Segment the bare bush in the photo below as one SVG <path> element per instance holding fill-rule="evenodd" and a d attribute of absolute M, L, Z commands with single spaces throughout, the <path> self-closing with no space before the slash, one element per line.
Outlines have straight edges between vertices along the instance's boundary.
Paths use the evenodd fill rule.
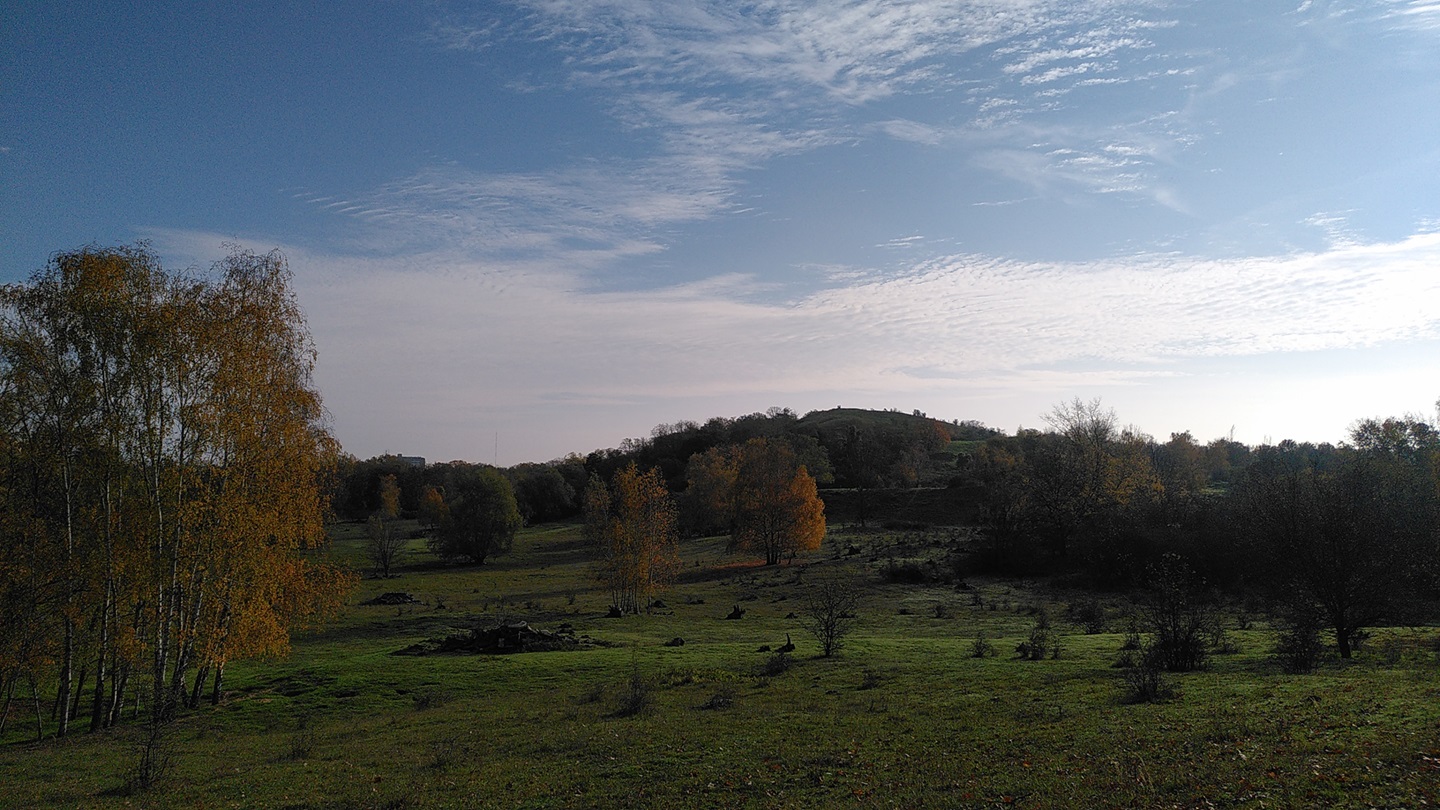
<path fill-rule="evenodd" d="M 823 656 L 828 658 L 840 650 L 846 637 L 853 628 L 860 592 L 854 582 L 833 575 L 810 586 L 806 592 L 803 611 L 802 626 L 820 642 Z"/>
<path fill-rule="evenodd" d="M 1164 666 L 1164 657 L 1155 646 L 1151 646 L 1138 655 L 1134 665 L 1124 670 L 1123 679 L 1127 689 L 1125 698 L 1128 703 L 1151 703 L 1164 701 L 1174 697 L 1175 691 Z"/>

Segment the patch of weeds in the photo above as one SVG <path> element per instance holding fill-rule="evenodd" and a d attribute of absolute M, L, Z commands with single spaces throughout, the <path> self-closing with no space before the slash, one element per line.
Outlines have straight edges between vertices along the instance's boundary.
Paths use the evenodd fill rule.
<path fill-rule="evenodd" d="M 1258 733 L 1255 725 L 1252 721 L 1253 713 L 1241 710 L 1234 706 L 1219 708 L 1210 718 L 1208 726 L 1204 732 L 1203 738 L 1206 742 L 1228 745 L 1234 745 L 1251 739 Z"/>
<path fill-rule="evenodd" d="M 757 674 L 762 677 L 773 677 L 786 673 L 793 665 L 793 660 L 788 652 L 778 651 L 773 653 L 759 666 Z"/>
<path fill-rule="evenodd" d="M 311 717 L 308 711 L 303 711 L 296 716 L 296 728 L 289 739 L 287 758 L 293 761 L 299 761 L 307 759 L 311 756 L 316 745 L 317 740 Z"/>
<path fill-rule="evenodd" d="M 933 607 L 933 611 L 935 619 L 948 619 L 951 615 L 951 611 L 949 605 L 944 602 L 938 602 Z"/>
<path fill-rule="evenodd" d="M 412 696 L 413 706 L 416 711 L 422 711 L 443 706 L 455 698 L 454 693 L 447 689 L 434 687 L 420 690 Z"/>
<path fill-rule="evenodd" d="M 295 716 L 295 731 L 291 733 L 285 753 L 287 760 L 296 761 L 307 760 L 315 749 L 315 731 L 314 724 L 311 724 L 310 712 L 302 712 Z"/>
<path fill-rule="evenodd" d="M 1013 716 L 1016 721 L 1024 725 L 1032 725 L 1062 722 L 1067 718 L 1068 714 L 1064 706 L 1059 704 L 1042 703 L 1037 700 L 1034 704 L 1016 710 Z"/>
<path fill-rule="evenodd" d="M 970 656 L 973 658 L 986 658 L 993 657 L 997 654 L 994 645 L 989 639 L 984 631 L 980 630 L 977 634 L 970 647 Z"/>
<path fill-rule="evenodd" d="M 701 708 L 707 710 L 721 710 L 729 708 L 733 705 L 737 696 L 736 690 L 732 687 L 728 685 L 723 685 L 702 704 Z"/>
<path fill-rule="evenodd" d="M 1041 609 L 1036 614 L 1036 618 L 1028 638 L 1017 645 L 1016 652 L 1021 660 L 1042 660 L 1055 649 L 1058 640 L 1053 632 L 1047 610 Z"/>
<path fill-rule="evenodd" d="M 660 677 L 660 685 L 668 687 L 672 687 L 688 685 L 696 683 L 701 679 L 695 668 L 689 667 L 667 669 Z"/>
<path fill-rule="evenodd" d="M 595 683 L 579 695 L 576 699 L 578 703 L 585 704 L 593 704 L 601 702 L 604 698 L 605 694 L 605 687 L 603 683 Z"/>
<path fill-rule="evenodd" d="M 877 672 L 867 667 L 864 669 L 861 682 L 857 688 L 860 690 L 867 690 L 877 688 L 883 684 L 884 678 Z"/>
<path fill-rule="evenodd" d="M 651 708 L 653 701 L 653 685 L 637 669 L 633 672 L 620 692 L 612 715 L 616 717 L 630 717 L 642 714 Z"/>
<path fill-rule="evenodd" d="M 427 765 L 432 769 L 438 771 L 445 771 L 464 759 L 467 753 L 466 747 L 452 737 L 448 737 L 433 744 L 430 749 L 430 759 Z"/>
<path fill-rule="evenodd" d="M 1378 652 L 1382 663 L 1388 667 L 1394 667 L 1403 661 L 1404 648 L 1400 639 L 1393 635 L 1386 635 L 1380 640 Z"/>

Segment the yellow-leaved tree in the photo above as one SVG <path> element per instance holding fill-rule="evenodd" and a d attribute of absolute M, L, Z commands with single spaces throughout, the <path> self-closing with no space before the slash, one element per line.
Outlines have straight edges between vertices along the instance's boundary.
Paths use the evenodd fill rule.
<path fill-rule="evenodd" d="M 657 593 L 669 586 L 677 572 L 679 564 L 676 508 L 659 471 L 654 469 L 641 474 L 633 462 L 617 472 L 608 488 L 599 477 L 592 478 L 585 494 L 586 535 L 596 551 L 596 574 L 611 590 L 613 608 L 620 613 L 637 613 Z"/>
<path fill-rule="evenodd" d="M 19 681 L 56 684 L 56 734 L 64 734 L 81 709 L 81 692 L 88 687 L 91 730 L 114 724 L 128 695 L 144 688 L 153 724 L 163 724 L 180 704 L 197 702 L 207 682 L 218 699 L 226 662 L 238 657 L 283 653 L 292 627 L 339 606 L 352 577 L 314 555 L 324 540 L 319 478 L 338 452 L 311 377 L 316 355 L 281 254 L 260 255 L 236 248 L 205 277 L 168 273 L 146 247 L 86 248 L 57 255 L 27 283 L 0 287 L 0 415 L 8 428 L 0 453 L 0 496 L 7 519 L 0 522 L 0 607 L 17 632 L 0 634 L 0 693 Z M 33 609 L 19 610 L 16 599 L 29 599 Z"/>

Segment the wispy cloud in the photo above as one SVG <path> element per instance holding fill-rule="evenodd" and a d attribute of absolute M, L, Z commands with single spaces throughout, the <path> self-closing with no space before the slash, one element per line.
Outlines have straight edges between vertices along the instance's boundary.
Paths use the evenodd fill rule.
<path fill-rule="evenodd" d="M 569 391 L 597 397 L 672 397 L 754 390 L 792 391 L 823 390 L 880 382 L 897 393 L 947 377 L 999 376 L 1087 361 L 1102 369 L 1204 356 L 1218 357 L 1362 347 L 1390 341 L 1440 338 L 1440 319 L 1427 304 L 1440 298 L 1440 233 L 1425 233 L 1392 243 L 1342 245 L 1324 252 L 1225 261 L 1150 255 L 1096 263 L 1020 263 L 970 254 L 934 258 L 899 276 L 833 273 L 830 289 L 781 303 L 758 302 L 748 293 L 755 280 L 738 275 L 650 291 L 594 293 L 490 270 L 454 255 L 427 255 L 422 262 L 441 271 L 417 275 L 389 260 L 329 256 L 289 249 L 328 369 L 327 389 L 364 397 L 351 381 L 385 379 L 420 397 L 484 407 L 519 407 Z M 218 236 L 156 233 L 166 250 L 189 250 Z"/>
<path fill-rule="evenodd" d="M 1383 17 L 1394 24 L 1402 27 L 1428 31 L 1440 31 L 1440 3 L 1433 0 L 1386 0 Z"/>
<path fill-rule="evenodd" d="M 441 47 L 486 51 L 518 40 L 564 57 L 565 81 L 594 92 L 619 123 L 658 139 L 663 149 L 640 172 L 622 162 L 596 173 L 618 179 L 656 219 L 687 220 L 724 211 L 739 174 L 781 156 L 861 139 L 876 133 L 933 148 L 952 144 L 968 129 L 1013 126 L 1036 114 L 1065 107 L 1055 96 L 1097 84 L 1173 78 L 1184 66 L 1167 71 L 1153 61 L 1151 32 L 1172 25 L 1157 0 L 1034 0 L 1020 4 L 1007 0 L 919 0 L 902 3 L 874 0 L 829 4 L 784 0 L 749 7 L 713 0 L 657 3 L 646 0 L 518 0 L 483 11 L 449 11 L 439 15 L 428 36 Z M 1060 162 L 1049 185 L 1073 179 L 1072 189 L 1082 192 L 1131 190 L 1149 177 L 1134 169 L 1144 158 L 1101 162 L 1097 151 L 1088 165 Z M 885 114 L 886 99 L 951 92 L 961 88 L 975 101 L 970 119 L 931 121 Z M 577 195 L 558 214 L 597 207 L 581 194 L 600 185 L 576 181 L 574 167 L 531 187 L 537 194 L 535 205 L 556 219 L 555 191 L 564 189 Z M 1083 150 L 1104 146 L 1065 140 L 1058 146 Z M 377 210 L 397 214 L 392 203 L 376 202 Z M 1143 123 L 1159 111 L 1146 109 L 1135 116 Z M 616 192 L 606 190 L 596 204 L 612 202 Z M 524 196 L 511 195 L 509 205 L 524 205 Z M 647 194 L 639 185 L 647 182 L 657 187 Z M 1164 137 L 1153 126 L 1146 137 Z"/>
<path fill-rule="evenodd" d="M 760 280 L 739 274 L 647 291 L 597 292 L 570 285 L 551 273 L 514 273 L 451 251 L 391 258 L 327 254 L 285 246 L 320 353 L 319 383 L 345 437 L 409 436 L 409 446 L 430 444 L 462 457 L 489 458 L 490 435 L 476 447 L 477 426 L 503 424 L 522 430 L 518 414 L 575 406 L 695 417 L 728 401 L 789 404 L 835 393 L 849 403 L 870 396 L 903 404 L 922 396 L 971 396 L 978 390 L 1051 393 L 1167 380 L 1195 358 L 1231 358 L 1375 346 L 1440 338 L 1440 322 L 1429 303 L 1440 299 L 1440 233 L 1431 231 L 1393 242 L 1337 245 L 1326 251 L 1222 261 L 1175 255 L 1151 255 L 1089 263 L 1026 263 L 970 254 L 933 257 L 897 275 L 843 267 L 815 268 L 827 281 L 823 291 L 774 303 L 752 294 Z M 158 230 L 150 234 L 162 253 L 204 265 L 227 236 Z M 592 433 L 531 437 L 532 445 L 572 451 Z M 395 424 L 411 413 L 424 415 L 422 424 Z"/>
<path fill-rule="evenodd" d="M 1195 28 L 1204 19 L 1167 0 L 911 0 L 852 0 L 840 4 L 785 0 L 740 6 L 721 0 L 513 0 L 496 4 L 440 6 L 426 37 L 436 48 L 474 50 L 484 59 L 508 59 L 512 45 L 551 55 L 547 79 L 587 91 L 619 126 L 658 146 L 644 159 L 601 155 L 538 173 L 485 175 L 443 163 L 363 195 L 323 203 L 331 211 L 390 228 L 393 243 L 430 249 L 463 246 L 483 256 L 509 259 L 519 252 L 582 268 L 665 249 L 664 226 L 702 221 L 739 208 L 736 199 L 745 175 L 788 156 L 880 137 L 950 153 L 1020 185 L 1024 193 L 1073 203 L 1091 195 L 1116 195 L 1187 213 L 1185 196 L 1165 178 L 1174 162 L 1204 138 L 1214 123 L 1193 102 L 1232 90 L 1254 72 L 1281 68 L 1254 64 L 1255 54 L 1219 53 L 1216 45 L 1196 46 Z M 1388 0 L 1376 15 L 1415 27 L 1437 20 L 1435 0 Z M 1302 21 L 1356 16 L 1353 4 L 1330 3 L 1293 12 Z"/>

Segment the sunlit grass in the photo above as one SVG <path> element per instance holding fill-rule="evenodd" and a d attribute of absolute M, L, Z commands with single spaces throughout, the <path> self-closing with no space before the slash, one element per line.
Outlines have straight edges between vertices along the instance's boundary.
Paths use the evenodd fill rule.
<path fill-rule="evenodd" d="M 1114 663 L 1125 634 L 1118 620 L 1104 634 L 1086 635 L 1064 620 L 1067 595 L 1040 584 L 971 578 L 965 591 L 949 583 L 885 584 L 880 574 L 890 558 L 939 559 L 943 552 L 895 533 L 837 536 L 819 553 L 792 566 L 767 567 L 727 554 L 723 538 L 688 542 L 680 580 L 652 615 L 603 619 L 609 596 L 592 578 L 576 526 L 523 531 L 512 554 L 475 568 L 433 566 L 421 543 L 390 580 L 365 579 L 341 617 L 297 636 L 289 658 L 232 665 L 225 702 L 185 715 L 173 730 L 176 769 L 161 791 L 132 797 L 117 791 L 133 758 L 133 730 L 26 743 L 25 714 L 14 709 L 0 757 L 0 806 L 477 807 L 1068 807 L 1171 806 L 1415 806 L 1440 799 L 1440 678 L 1433 629 L 1383 631 L 1353 665 L 1330 664 L 1313 676 L 1283 676 L 1268 662 L 1269 636 L 1263 629 L 1229 631 L 1237 653 L 1215 656 L 1208 671 L 1176 676 L 1177 698 L 1158 704 L 1127 704 Z M 392 652 L 421 639 L 504 617 L 552 628 L 564 623 L 613 647 L 520 655 L 399 657 Z M 794 618 L 805 584 L 825 569 L 843 571 L 867 584 L 855 631 L 840 657 L 825 660 Z M 1018 662 L 1012 652 L 1045 606 L 1063 637 L 1060 658 Z M 797 646 L 791 669 L 765 676 L 760 668 L 788 634 Z M 361 533 L 339 526 L 334 553 L 361 566 Z M 401 607 L 358 604 L 388 590 L 410 592 L 422 602 Z M 623 712 L 624 692 L 637 676 L 648 691 L 642 711 Z M 973 658 L 974 638 L 983 630 L 999 655 Z M 739 621 L 723 618 L 737 604 L 746 611 Z"/>

